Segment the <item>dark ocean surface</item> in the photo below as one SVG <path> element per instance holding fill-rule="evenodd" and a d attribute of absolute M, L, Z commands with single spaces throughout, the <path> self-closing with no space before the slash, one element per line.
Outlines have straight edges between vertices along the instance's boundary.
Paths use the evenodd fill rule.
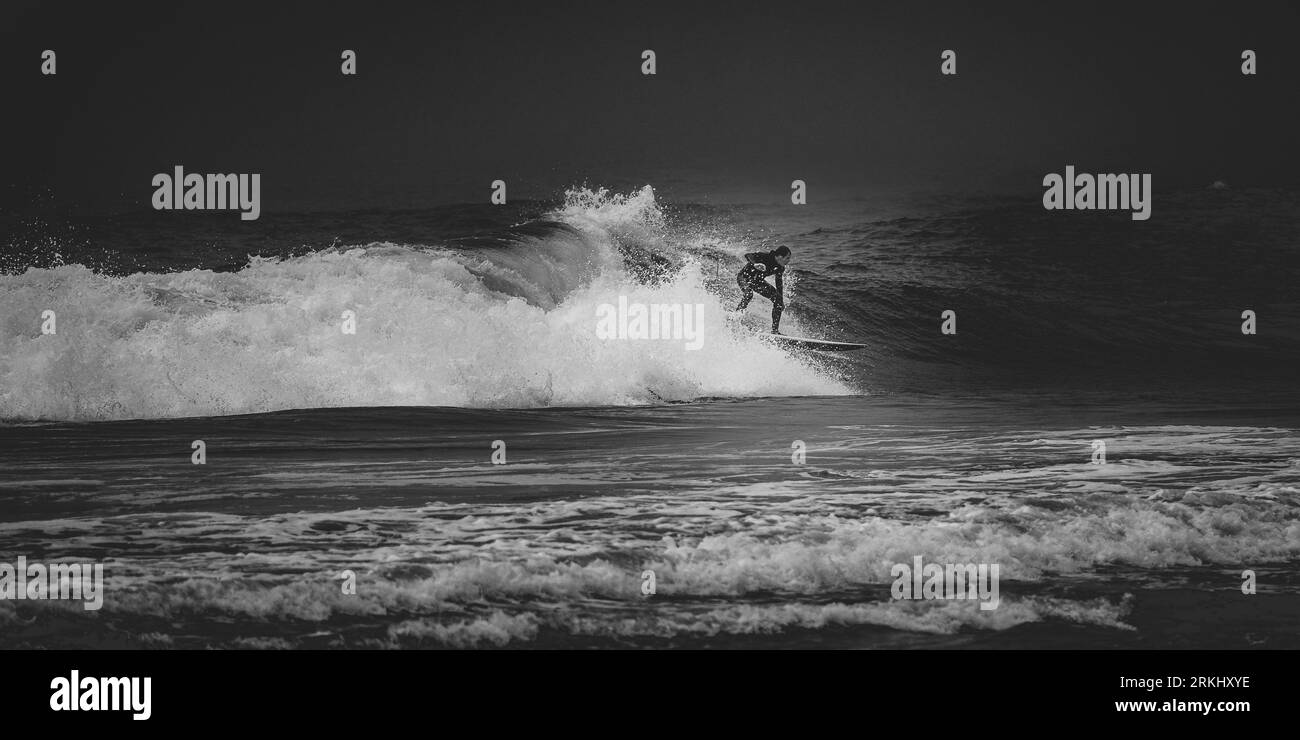
<path fill-rule="evenodd" d="M 108 582 L 102 611 L 67 602 L 0 600 L 0 647 L 1300 647 L 1300 402 L 1295 375 L 1300 352 L 1300 192 L 1224 188 L 1162 193 L 1145 223 L 1123 213 L 1046 212 L 1035 198 L 844 197 L 814 204 L 677 202 L 648 188 L 617 193 L 577 188 L 556 201 L 320 214 L 209 215 L 149 212 L 74 222 L 54 215 L 8 218 L 0 265 L 0 560 L 103 561 Z M 756 297 L 741 321 L 726 319 L 743 253 L 790 245 L 785 333 L 868 343 L 867 350 L 839 355 L 784 351 L 760 339 L 770 304 Z M 892 564 L 925 561 L 1000 565 L 1000 606 L 981 611 L 975 601 L 891 599 Z M 681 340 L 603 340 L 596 335 L 597 308 L 624 297 L 633 302 L 703 306 L 702 347 L 688 351 Z M 942 311 L 957 312 L 957 334 L 940 333 Z M 356 573 L 356 595 L 341 593 L 339 573 Z M 45 310 L 56 312 L 57 335 L 40 334 Z M 207 464 L 191 464 L 193 440 L 205 441 Z M 1241 593 L 1245 569 L 1256 572 L 1258 594 Z M 1244 310 L 1256 312 L 1257 334 L 1241 333 Z M 1092 464 L 1095 440 L 1106 442 L 1106 464 Z M 345 310 L 356 313 L 356 334 L 341 331 Z M 642 594 L 643 572 L 655 572 L 655 594 Z M 498 439 L 507 462 L 491 462 Z"/>

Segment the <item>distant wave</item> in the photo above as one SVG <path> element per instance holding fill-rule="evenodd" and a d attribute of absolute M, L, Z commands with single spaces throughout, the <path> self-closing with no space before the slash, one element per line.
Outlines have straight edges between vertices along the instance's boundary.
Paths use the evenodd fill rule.
<path fill-rule="evenodd" d="M 1228 201 L 1218 192 L 1171 193 L 1161 201 L 1162 215 L 1141 229 L 1117 218 L 1081 216 L 1062 217 L 1031 202 L 956 203 L 942 214 L 856 222 L 844 227 L 819 229 L 814 237 L 838 255 L 806 284 L 805 304 L 828 322 L 849 330 L 871 345 L 866 353 L 880 365 L 906 359 L 1010 374 L 1024 368 L 1125 370 L 1140 378 L 1173 368 L 1187 379 L 1214 372 L 1288 375 L 1300 357 L 1300 307 L 1294 287 L 1299 274 L 1294 235 L 1300 224 L 1293 194 L 1258 190 Z M 1254 310 L 1260 323 L 1254 336 L 1240 332 L 1243 309 Z M 957 333 L 946 337 L 939 330 L 942 310 L 955 312 Z"/>

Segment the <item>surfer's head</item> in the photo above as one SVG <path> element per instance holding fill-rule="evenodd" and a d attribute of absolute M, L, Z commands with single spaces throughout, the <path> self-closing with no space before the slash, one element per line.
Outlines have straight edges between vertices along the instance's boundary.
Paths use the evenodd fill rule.
<path fill-rule="evenodd" d="M 784 266 L 788 263 L 790 257 L 791 251 L 787 246 L 781 246 L 771 252 L 780 264 Z"/>

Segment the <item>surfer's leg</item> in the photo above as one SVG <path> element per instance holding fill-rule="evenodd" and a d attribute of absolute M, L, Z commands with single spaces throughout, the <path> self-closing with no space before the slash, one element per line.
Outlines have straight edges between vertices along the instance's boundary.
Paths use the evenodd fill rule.
<path fill-rule="evenodd" d="M 737 276 L 737 283 L 741 290 L 742 296 L 739 304 L 735 310 L 738 312 L 745 310 L 753 296 L 753 289 L 743 272 Z"/>
<path fill-rule="evenodd" d="M 772 314 L 772 332 L 777 333 L 779 329 L 780 318 L 784 308 L 782 297 L 771 284 L 764 281 L 763 282 L 752 285 L 753 292 L 757 292 L 772 301 L 773 305 Z"/>

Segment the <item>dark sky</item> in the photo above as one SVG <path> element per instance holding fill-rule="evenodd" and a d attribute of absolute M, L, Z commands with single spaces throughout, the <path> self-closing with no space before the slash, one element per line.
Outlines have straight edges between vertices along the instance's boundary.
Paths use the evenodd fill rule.
<path fill-rule="evenodd" d="M 7 4 L 0 26 L 6 125 L 4 183 L 17 186 L 50 185 L 61 200 L 91 209 L 147 206 L 152 175 L 180 164 L 194 172 L 260 172 L 264 206 L 346 207 L 486 200 L 491 180 L 506 179 L 513 198 L 553 196 L 566 185 L 644 183 L 705 192 L 772 187 L 784 197 L 792 178 L 848 189 L 931 188 L 1041 191 L 1041 176 L 1071 163 L 1091 172 L 1151 172 L 1162 186 L 1226 180 L 1235 185 L 1297 183 L 1300 6 L 1278 3 L 1004 3 L 621 2 L 333 4 L 144 3 L 82 10 L 61 4 Z M 1261 73 L 1247 78 L 1238 71 L 1242 48 L 1256 49 Z M 340 52 L 347 47 L 359 53 L 359 76 L 340 75 Z M 939 54 L 946 47 L 958 52 L 958 76 L 939 75 Z M 658 75 L 640 75 L 640 52 L 648 47 L 658 53 Z M 58 51 L 58 76 L 39 75 L 40 51 Z"/>

